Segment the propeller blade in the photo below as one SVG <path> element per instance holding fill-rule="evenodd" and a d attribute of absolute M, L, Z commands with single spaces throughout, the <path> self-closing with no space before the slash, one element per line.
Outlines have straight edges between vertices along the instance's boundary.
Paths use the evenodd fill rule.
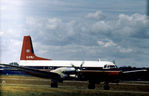
<path fill-rule="evenodd" d="M 116 64 L 115 61 L 116 60 L 113 60 L 113 64 Z"/>

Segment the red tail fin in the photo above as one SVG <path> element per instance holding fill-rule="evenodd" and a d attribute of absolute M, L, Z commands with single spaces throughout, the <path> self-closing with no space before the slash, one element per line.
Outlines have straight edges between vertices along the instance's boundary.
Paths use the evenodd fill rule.
<path fill-rule="evenodd" d="M 22 50 L 20 58 L 20 60 L 49 60 L 51 59 L 40 58 L 42 57 L 37 57 L 34 53 L 32 42 L 31 37 L 29 36 L 24 36 L 23 45 L 22 46 Z"/>

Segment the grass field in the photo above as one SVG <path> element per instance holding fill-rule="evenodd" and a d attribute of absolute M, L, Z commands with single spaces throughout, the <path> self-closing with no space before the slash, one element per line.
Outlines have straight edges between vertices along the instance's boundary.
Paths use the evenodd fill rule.
<path fill-rule="evenodd" d="M 50 85 L 50 80 L 33 77 L 25 76 L 0 76 L 0 96 L 149 96 L 149 86 L 148 82 L 146 83 L 127 82 L 123 82 L 118 85 L 113 83 L 111 85 L 110 83 L 111 90 L 106 91 L 102 89 L 103 85 L 104 84 L 97 84 L 96 87 L 98 87 L 94 90 L 91 90 L 87 89 L 87 84 L 89 83 L 85 82 L 67 81 L 62 84 L 59 84 L 59 88 L 51 88 Z"/>

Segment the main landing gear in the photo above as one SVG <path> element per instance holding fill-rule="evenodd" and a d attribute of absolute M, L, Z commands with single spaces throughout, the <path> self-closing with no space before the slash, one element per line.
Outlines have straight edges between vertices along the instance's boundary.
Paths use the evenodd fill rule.
<path fill-rule="evenodd" d="M 58 80 L 52 79 L 51 82 L 51 87 L 54 88 L 58 88 Z"/>
<path fill-rule="evenodd" d="M 88 89 L 95 89 L 95 83 L 89 83 L 88 85 Z"/>
<path fill-rule="evenodd" d="M 95 81 L 93 80 L 89 80 L 88 89 L 95 89 Z"/>
<path fill-rule="evenodd" d="M 95 82 L 94 81 L 90 81 L 89 79 L 88 89 L 95 89 Z M 110 82 L 106 81 L 104 83 L 103 89 L 105 90 L 109 90 L 110 88 L 109 83 Z"/>
<path fill-rule="evenodd" d="M 110 88 L 109 83 L 110 82 L 106 81 L 104 83 L 104 90 L 109 90 Z"/>

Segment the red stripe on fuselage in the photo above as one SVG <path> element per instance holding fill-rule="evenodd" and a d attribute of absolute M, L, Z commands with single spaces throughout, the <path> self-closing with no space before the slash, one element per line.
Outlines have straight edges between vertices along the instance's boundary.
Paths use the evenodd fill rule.
<path fill-rule="evenodd" d="M 77 73 L 87 75 L 93 75 L 93 74 L 97 76 L 99 75 L 112 76 L 118 76 L 120 73 L 120 71 L 105 71 L 91 70 L 82 70 Z"/>

